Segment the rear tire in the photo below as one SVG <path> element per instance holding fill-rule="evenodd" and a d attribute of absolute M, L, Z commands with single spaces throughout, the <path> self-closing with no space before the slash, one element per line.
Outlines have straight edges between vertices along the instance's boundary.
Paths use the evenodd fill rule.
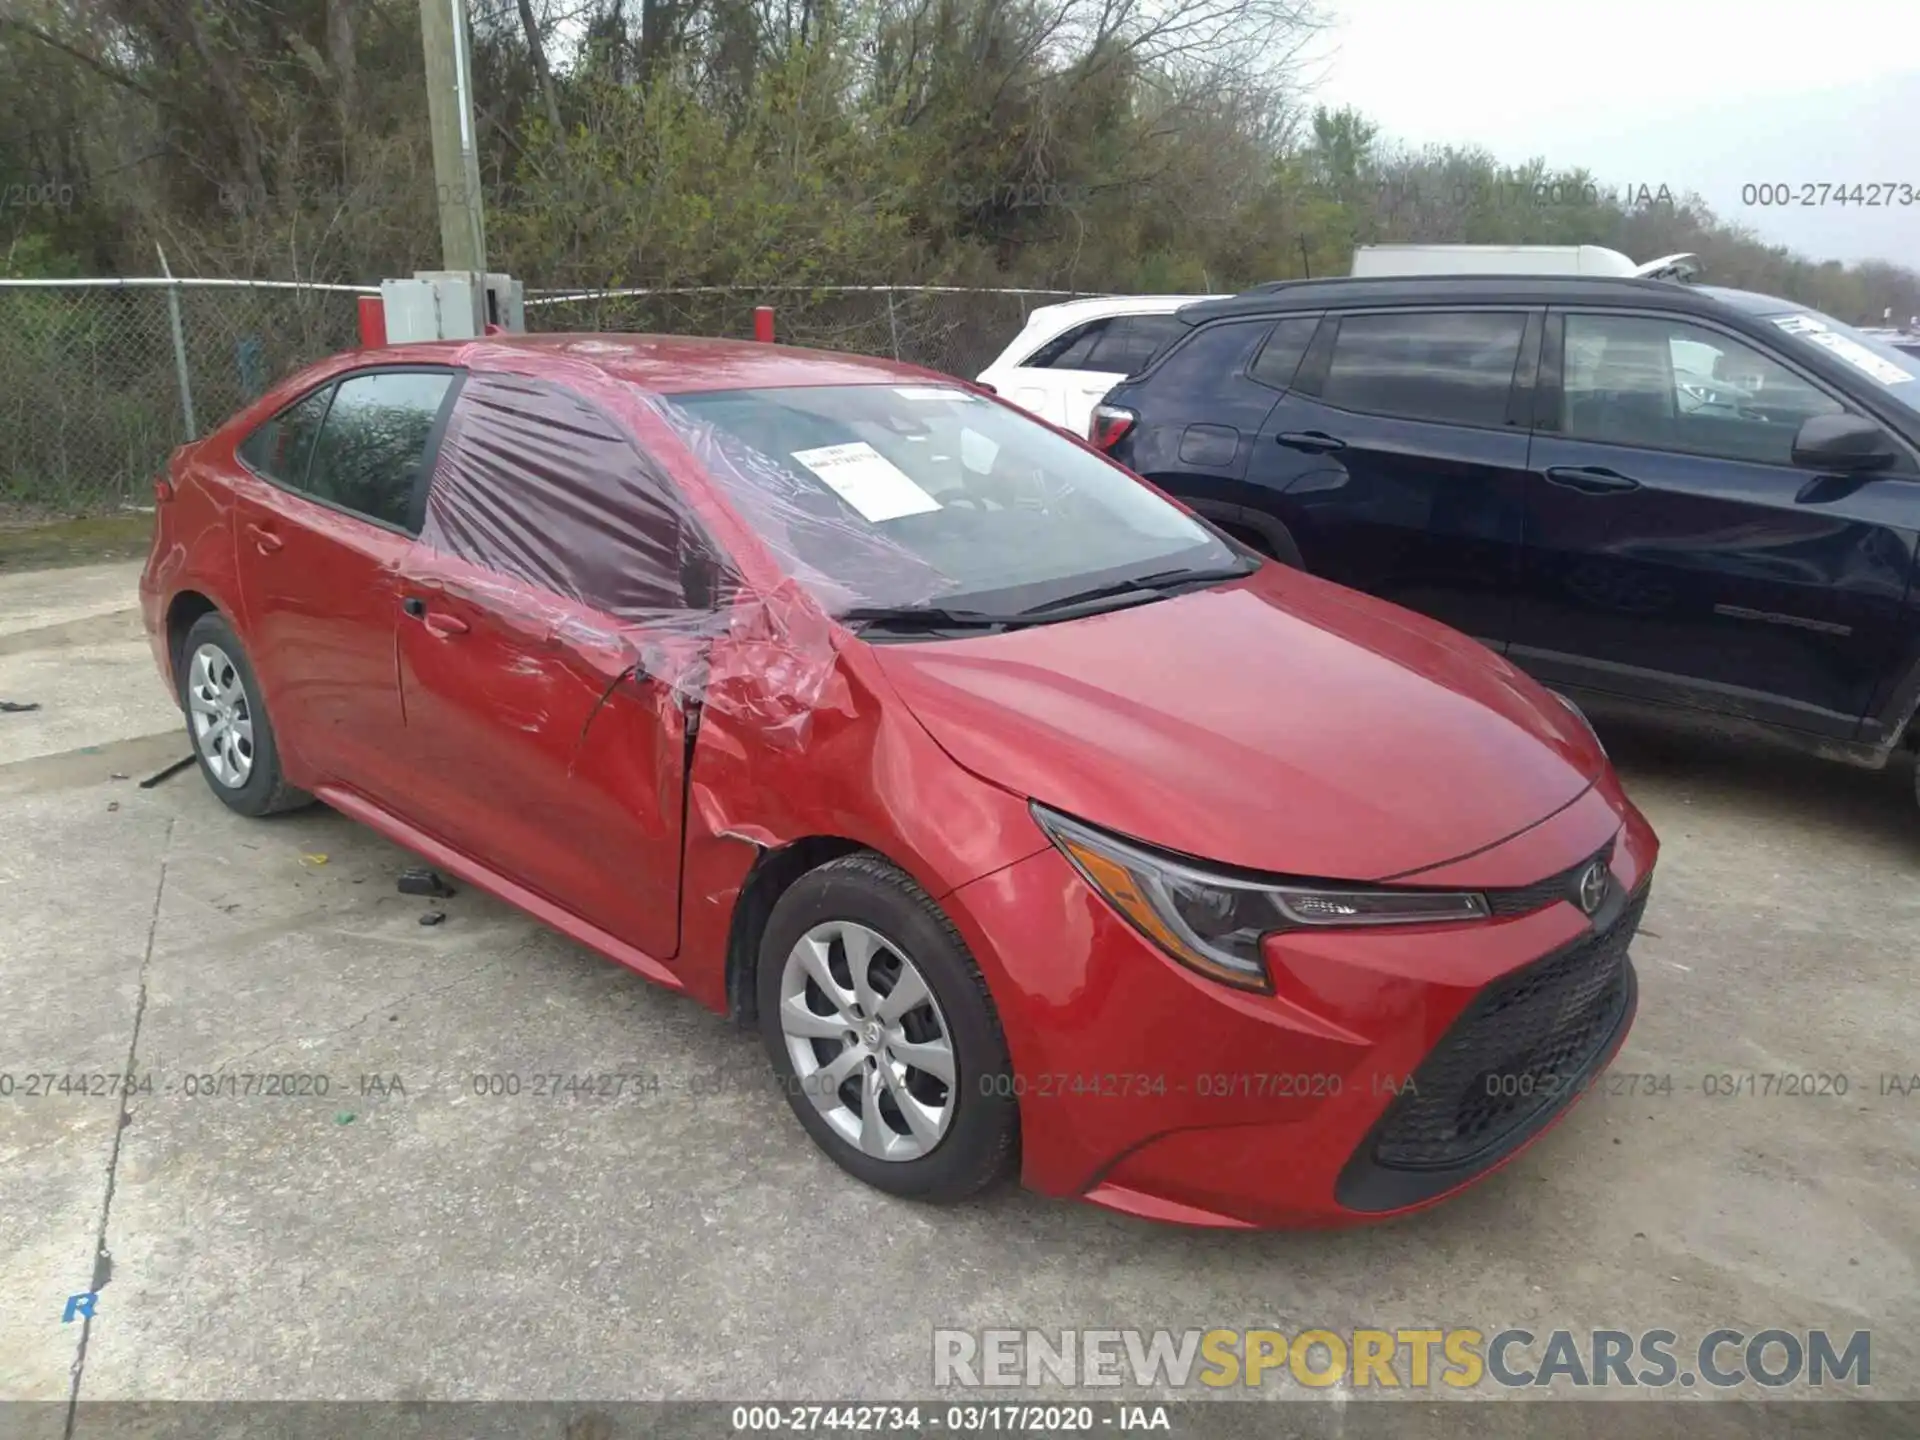
<path fill-rule="evenodd" d="M 894 1195 L 937 1203 L 962 1201 L 1010 1175 L 1017 1161 L 1018 1114 L 1005 1040 L 985 981 L 951 920 L 909 876 L 874 853 L 862 852 L 833 860 L 797 880 L 776 902 L 760 943 L 756 983 L 762 1041 L 794 1114 L 819 1146 L 850 1175 Z"/>
<path fill-rule="evenodd" d="M 274 735 L 257 680 L 239 640 L 224 617 L 213 611 L 196 620 L 181 642 L 177 672 L 180 702 L 200 772 L 215 796 L 230 809 L 252 818 L 311 805 L 313 797 L 285 782 Z"/>

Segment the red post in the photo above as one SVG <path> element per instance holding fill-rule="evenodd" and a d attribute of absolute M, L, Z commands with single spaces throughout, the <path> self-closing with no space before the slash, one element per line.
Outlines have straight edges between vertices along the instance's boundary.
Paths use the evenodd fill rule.
<path fill-rule="evenodd" d="M 762 343 L 774 343 L 774 312 L 772 307 L 763 305 L 755 308 L 754 314 L 755 340 Z"/>
<path fill-rule="evenodd" d="M 358 303 L 359 328 L 362 348 L 378 348 L 386 345 L 387 339 L 382 296 L 359 296 Z"/>

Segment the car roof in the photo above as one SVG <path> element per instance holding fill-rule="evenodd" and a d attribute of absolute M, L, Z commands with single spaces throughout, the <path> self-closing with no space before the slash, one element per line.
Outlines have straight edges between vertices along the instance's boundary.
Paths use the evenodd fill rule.
<path fill-rule="evenodd" d="M 1181 308 L 1179 317 L 1190 325 L 1222 317 L 1341 307 L 1413 303 L 1556 304 L 1598 300 L 1709 313 L 1724 295 L 1745 294 L 1651 278 L 1520 275 L 1445 275 L 1378 277 L 1339 277 L 1273 282 L 1221 299 L 1203 301 Z M 1754 296 L 1773 310 L 1793 309 L 1789 302 Z"/>
<path fill-rule="evenodd" d="M 1026 323 L 1029 328 L 1045 324 L 1138 313 L 1171 313 L 1195 302 L 1229 297 L 1189 294 L 1166 294 L 1162 295 L 1125 295 L 1099 296 L 1061 302 L 1039 307 L 1030 312 Z"/>
<path fill-rule="evenodd" d="M 657 394 L 796 386 L 883 384 L 891 380 L 955 382 L 954 377 L 922 367 L 889 360 L 734 339 L 622 333 L 494 335 L 482 340 L 427 342 L 357 352 L 351 357 L 356 366 L 430 363 L 461 366 L 473 370 L 539 374 L 550 367 L 557 370 L 584 363 L 612 378 Z"/>
<path fill-rule="evenodd" d="M 1782 298 L 1744 290 L 1713 286 L 1701 286 L 1696 288 L 1722 302 L 1749 313 L 1759 315 L 1783 314 L 1806 309 L 1807 307 Z"/>

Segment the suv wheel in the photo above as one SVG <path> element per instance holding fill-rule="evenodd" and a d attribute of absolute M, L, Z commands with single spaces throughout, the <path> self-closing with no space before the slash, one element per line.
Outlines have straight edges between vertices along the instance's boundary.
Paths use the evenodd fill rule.
<path fill-rule="evenodd" d="M 1006 1176 L 1015 1164 L 1018 1122 L 1006 1044 L 985 982 L 952 922 L 909 876 L 871 853 L 846 856 L 808 873 L 785 892 L 774 907 L 761 942 L 756 982 L 763 1042 L 796 1118 L 836 1163 L 862 1181 L 896 1195 L 941 1203 L 963 1200 Z"/>
<path fill-rule="evenodd" d="M 180 645 L 178 672 L 181 704 L 199 768 L 216 797 L 239 814 L 256 817 L 311 804 L 311 796 L 285 783 L 272 730 L 256 679 L 237 637 L 223 616 L 210 612 L 195 621 Z"/>

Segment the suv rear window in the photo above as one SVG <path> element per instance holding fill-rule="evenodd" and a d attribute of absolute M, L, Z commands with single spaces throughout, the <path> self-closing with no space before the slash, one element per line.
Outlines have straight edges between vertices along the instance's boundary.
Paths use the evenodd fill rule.
<path fill-rule="evenodd" d="M 1379 415 L 1469 425 L 1503 425 L 1526 319 L 1522 312 L 1410 312 L 1349 316 L 1341 321 L 1321 399 L 1336 407 Z"/>

